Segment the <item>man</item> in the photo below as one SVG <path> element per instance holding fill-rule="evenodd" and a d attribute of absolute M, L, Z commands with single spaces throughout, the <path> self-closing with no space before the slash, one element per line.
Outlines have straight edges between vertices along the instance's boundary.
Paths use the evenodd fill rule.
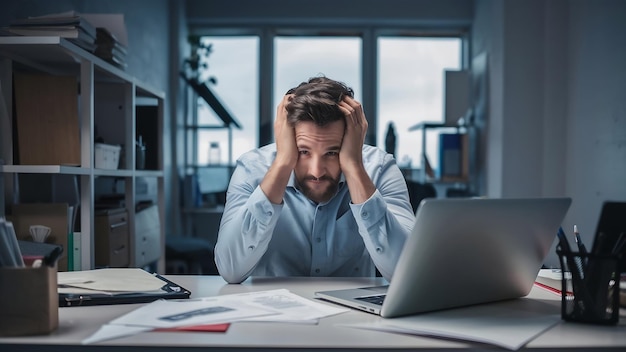
<path fill-rule="evenodd" d="M 247 153 L 239 158 L 227 192 L 227 199 L 215 250 L 215 259 L 220 274 L 228 283 L 239 283 L 251 276 L 374 276 L 376 267 L 386 279 L 390 280 L 405 240 L 412 227 L 414 219 L 405 181 L 392 156 L 377 148 L 364 144 L 368 124 L 360 103 L 353 99 L 353 91 L 342 83 L 323 77 L 315 77 L 290 90 L 278 106 L 274 125 L 275 143 Z"/>

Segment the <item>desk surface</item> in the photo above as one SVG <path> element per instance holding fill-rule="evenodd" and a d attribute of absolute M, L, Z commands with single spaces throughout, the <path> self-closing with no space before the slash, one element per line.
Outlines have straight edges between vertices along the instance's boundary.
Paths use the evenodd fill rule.
<path fill-rule="evenodd" d="M 493 350 L 497 347 L 474 343 L 343 327 L 342 324 L 373 322 L 382 318 L 368 313 L 353 311 L 321 319 L 318 325 L 244 322 L 233 323 L 226 333 L 172 332 L 148 332 L 90 345 L 80 345 L 80 341 L 94 333 L 102 325 L 138 307 L 140 305 L 122 305 L 60 308 L 58 330 L 46 336 L 0 338 L 0 350 L 7 351 L 84 351 L 108 350 L 113 346 L 124 346 L 124 351 L 137 350 L 183 350 L 201 348 L 205 350 L 267 350 L 278 349 L 291 351 L 300 349 L 341 350 L 387 350 L 391 349 L 418 350 L 436 349 L 440 351 L 466 349 L 483 350 Z M 192 291 L 192 298 L 282 288 L 307 298 L 314 298 L 314 291 L 382 284 L 382 278 L 251 278 L 239 285 L 229 285 L 218 276 L 170 276 L 166 277 Z M 537 349 L 562 350 L 575 349 L 579 351 L 607 348 L 626 349 L 626 317 L 618 326 L 598 326 L 566 322 L 562 321 L 527 344 L 526 349 Z M 535 286 L 527 298 L 546 301 L 553 314 L 560 314 L 560 297 Z"/>

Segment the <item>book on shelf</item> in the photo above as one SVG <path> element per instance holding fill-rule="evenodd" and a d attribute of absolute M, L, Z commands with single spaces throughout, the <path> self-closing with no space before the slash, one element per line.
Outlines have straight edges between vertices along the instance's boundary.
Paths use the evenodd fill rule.
<path fill-rule="evenodd" d="M 97 31 L 95 55 L 119 67 L 126 68 L 126 61 L 127 49 L 110 31 L 103 27 L 97 27 Z"/>
<path fill-rule="evenodd" d="M 32 27 L 64 27 L 71 26 L 77 28 L 79 28 L 95 39 L 96 35 L 96 28 L 86 19 L 79 13 L 75 11 L 67 11 L 69 12 L 58 13 L 39 16 L 31 16 L 24 18 L 15 19 L 10 22 L 10 26 L 15 28 L 19 27 L 23 28 Z"/>
<path fill-rule="evenodd" d="M 462 173 L 461 166 L 462 168 L 462 151 L 461 134 L 457 133 L 441 133 L 439 136 L 439 162 L 438 177 L 442 179 L 448 177 L 461 177 Z"/>
<path fill-rule="evenodd" d="M 82 14 L 88 21 L 96 27 L 96 46 L 95 55 L 116 66 L 122 68 L 126 68 L 126 57 L 128 53 L 128 42 L 124 18 L 124 14 Z"/>
<path fill-rule="evenodd" d="M 73 10 L 68 12 L 23 18 L 13 20 L 5 30 L 9 33 L 26 36 L 56 36 L 66 38 L 89 52 L 93 52 L 96 48 L 95 44 L 97 32 L 95 27 L 91 23 L 78 13 Z"/>

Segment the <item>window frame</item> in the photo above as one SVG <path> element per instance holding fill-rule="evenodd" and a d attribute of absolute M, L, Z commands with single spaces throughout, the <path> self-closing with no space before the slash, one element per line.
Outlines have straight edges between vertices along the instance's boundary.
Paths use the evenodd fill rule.
<path fill-rule="evenodd" d="M 461 39 L 461 69 L 468 69 L 470 60 L 469 55 L 471 51 L 470 42 L 470 27 L 430 28 L 416 28 L 408 26 L 344 26 L 326 27 L 310 25 L 277 25 L 273 26 L 261 25 L 243 25 L 235 27 L 230 27 L 218 24 L 214 25 L 205 24 L 190 29 L 191 34 L 205 36 L 257 36 L 259 40 L 258 118 L 259 116 L 257 136 L 258 146 L 262 146 L 273 142 L 273 124 L 275 109 L 273 105 L 274 77 L 274 39 L 278 36 L 298 36 L 302 37 L 311 36 L 319 37 L 324 36 L 356 36 L 361 37 L 362 43 L 361 52 L 362 98 L 361 102 L 366 110 L 369 125 L 365 143 L 377 146 L 378 115 L 378 37 L 453 37 Z M 197 114 L 197 106 L 194 106 L 194 99 L 190 100 L 188 110 L 191 114 Z M 186 154 L 189 147 L 186 142 L 185 148 Z"/>

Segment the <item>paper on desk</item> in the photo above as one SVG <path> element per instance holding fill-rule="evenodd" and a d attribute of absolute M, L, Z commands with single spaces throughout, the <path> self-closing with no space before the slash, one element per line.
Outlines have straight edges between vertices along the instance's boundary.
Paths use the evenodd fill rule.
<path fill-rule="evenodd" d="M 139 268 L 106 268 L 102 269 L 78 271 L 58 272 L 58 284 L 75 288 L 108 292 L 145 292 L 158 291 L 167 283 L 157 277 Z"/>
<path fill-rule="evenodd" d="M 173 328 L 185 326 L 222 323 L 228 323 L 247 318 L 262 315 L 275 314 L 274 312 L 254 307 L 242 302 L 238 304 L 234 301 L 228 301 L 217 296 L 205 298 L 180 300 L 158 300 L 143 306 L 111 321 L 81 343 L 88 344 L 122 337 L 153 330 L 157 328 Z"/>
<path fill-rule="evenodd" d="M 220 296 L 203 298 L 182 300 L 158 300 L 143 306 L 118 318 L 111 321 L 110 324 L 133 326 L 142 326 L 156 328 L 169 328 L 190 325 L 217 323 L 225 323 L 258 316 L 276 314 L 275 312 L 264 309 L 242 302 L 224 299 Z"/>
<path fill-rule="evenodd" d="M 285 322 L 316 323 L 319 318 L 344 312 L 348 309 L 331 306 L 309 300 L 296 295 L 285 289 L 254 292 L 184 300 L 160 300 L 145 305 L 118 318 L 113 320 L 84 341 L 82 343 L 92 343 L 130 335 L 159 328 L 171 328 L 194 325 L 226 323 L 238 321 L 262 321 Z"/>
<path fill-rule="evenodd" d="M 373 323 L 355 324 L 349 324 L 343 325 L 350 327 L 391 332 L 456 339 L 491 344 L 513 350 L 517 350 L 533 339 L 559 322 L 561 318 L 560 314 L 548 313 L 544 303 L 523 299 L 448 310 L 404 317 L 386 319 L 382 318 Z"/>
<path fill-rule="evenodd" d="M 317 323 L 319 318 L 325 317 L 342 313 L 349 311 L 349 309 L 332 306 L 310 300 L 292 293 L 286 289 L 278 289 L 274 290 L 227 295 L 228 298 L 238 301 L 243 301 L 251 305 L 276 312 L 276 314 L 245 319 L 247 321 L 263 321 L 280 322 L 303 323 Z"/>
<path fill-rule="evenodd" d="M 82 344 L 88 344 L 122 337 L 134 335 L 139 333 L 151 331 L 174 332 L 226 332 L 230 324 L 226 323 L 227 324 L 206 324 L 168 328 L 160 328 L 154 329 L 150 327 L 143 327 L 108 324 L 104 325 L 95 333 L 86 339 L 82 341 Z"/>
<path fill-rule="evenodd" d="M 149 327 L 127 326 L 121 325 L 105 324 L 98 330 L 93 334 L 87 338 L 81 341 L 81 344 L 90 344 L 102 341 L 128 336 L 134 335 L 139 333 L 153 330 L 153 328 Z"/>

